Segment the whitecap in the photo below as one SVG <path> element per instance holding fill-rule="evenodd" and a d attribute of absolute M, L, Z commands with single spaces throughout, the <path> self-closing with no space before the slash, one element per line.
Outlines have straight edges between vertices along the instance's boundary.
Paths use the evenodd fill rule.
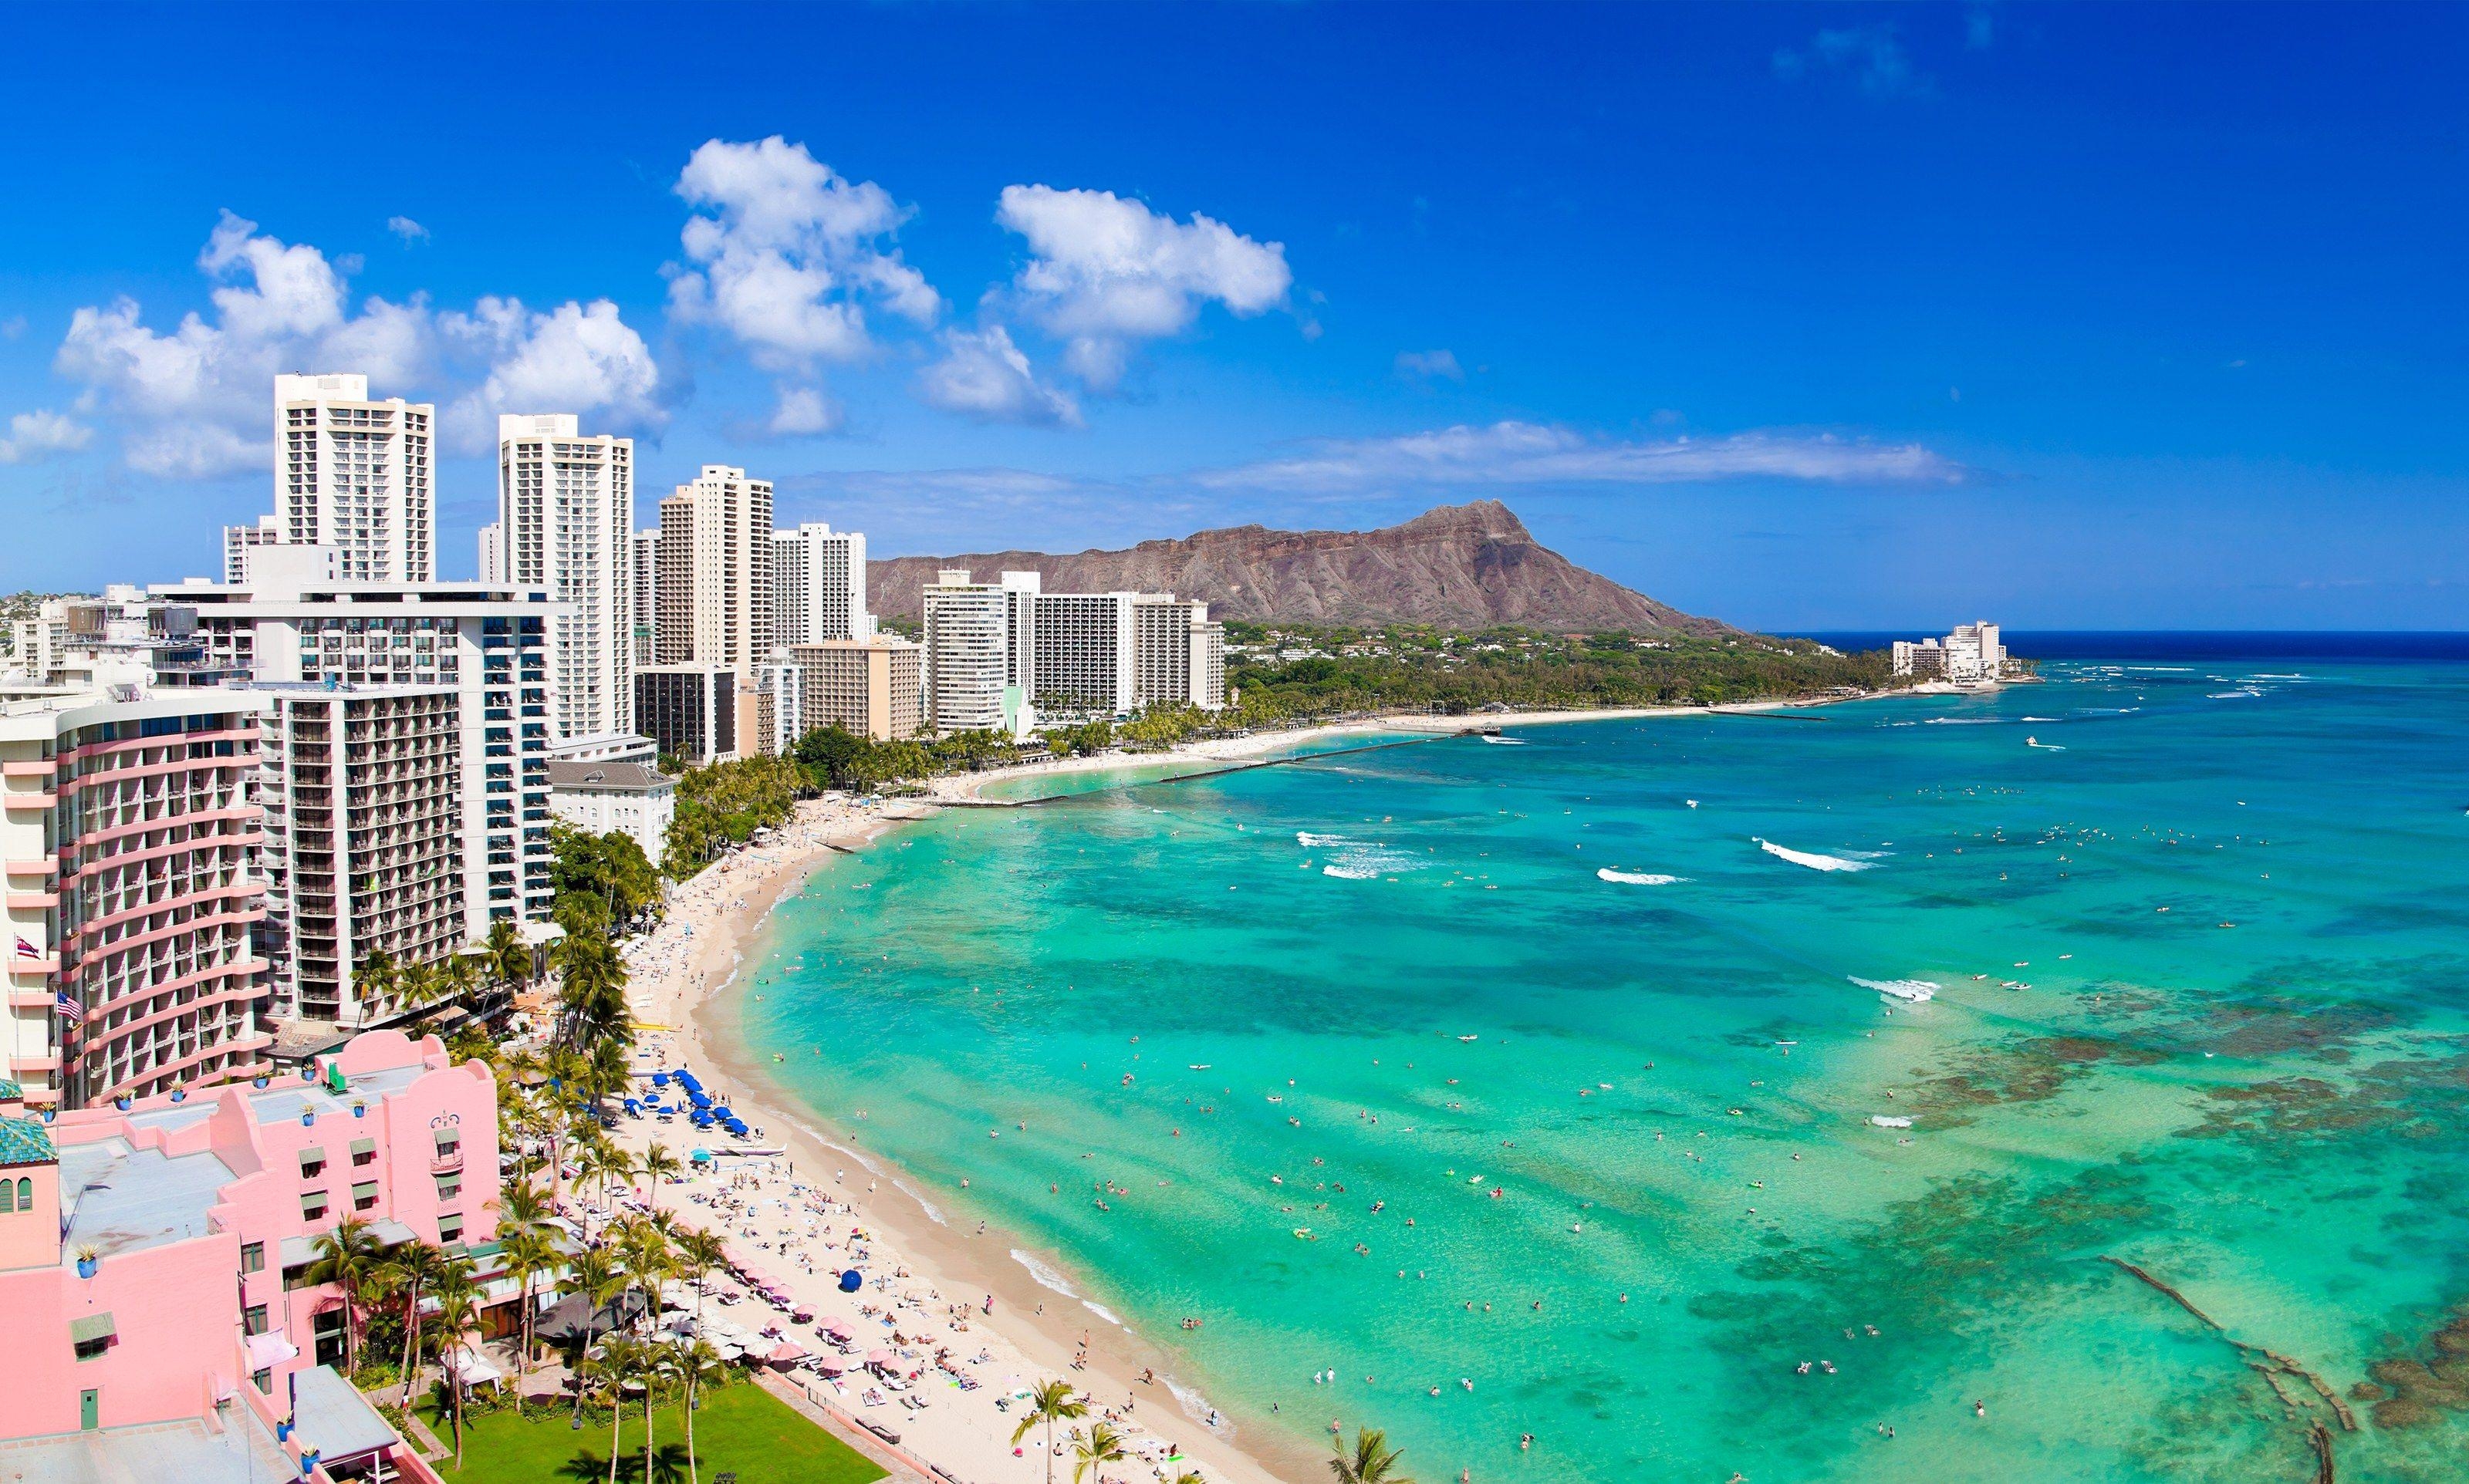
<path fill-rule="evenodd" d="M 2005 719 L 1997 718 L 1960 718 L 1942 717 L 1927 719 L 1926 724 L 1945 724 L 1967 725 L 1998 724 Z"/>
<path fill-rule="evenodd" d="M 1092 1300 L 1084 1298 L 1081 1301 L 1084 1307 L 1107 1322 L 1115 1325 L 1119 1328 L 1123 1326 L 1120 1318 L 1103 1306 Z"/>
<path fill-rule="evenodd" d="M 1767 853 L 1792 863 L 1822 872 L 1847 872 L 1872 869 L 1874 862 L 1792 850 L 1754 836 L 1752 840 Z"/>
<path fill-rule="evenodd" d="M 1307 849 L 1314 849 L 1353 843 L 1342 834 L 1298 832 L 1296 837 L 1298 844 Z"/>
<path fill-rule="evenodd" d="M 1596 873 L 1599 879 L 1606 881 L 1641 885 L 1662 885 L 1677 883 L 1686 879 L 1671 875 L 1622 872 L 1604 867 Z"/>
<path fill-rule="evenodd" d="M 1937 986 L 1929 981 L 1915 979 L 1875 980 L 1846 975 L 1850 982 L 1908 1002 L 1919 1003 L 1932 999 L 1937 992 Z"/>
<path fill-rule="evenodd" d="M 1036 1257 L 1017 1248 L 1009 1250 L 1008 1255 L 1026 1268 L 1040 1286 L 1066 1296 L 1077 1298 L 1079 1294 L 1059 1272 Z"/>

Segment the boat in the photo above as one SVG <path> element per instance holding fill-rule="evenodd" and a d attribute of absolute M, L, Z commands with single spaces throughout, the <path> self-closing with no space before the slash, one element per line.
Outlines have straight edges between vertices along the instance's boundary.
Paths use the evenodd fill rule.
<path fill-rule="evenodd" d="M 1692 798 L 1684 801 L 1687 808 L 1695 810 L 1699 807 L 1699 801 Z"/>
<path fill-rule="evenodd" d="M 1890 1129 L 1909 1129 L 1912 1125 L 1912 1118 L 1890 1115 L 1871 1115 L 1869 1122 L 1874 1126 Z"/>
<path fill-rule="evenodd" d="M 1211 1063 L 1189 1063 L 1188 1068 L 1194 1070 L 1206 1070 L 1211 1069 Z"/>
<path fill-rule="evenodd" d="M 1461 1042 L 1469 1043 L 1477 1041 L 1479 1037 L 1472 1035 L 1463 1035 L 1457 1038 Z"/>
<path fill-rule="evenodd" d="M 1488 731 L 1481 734 L 1481 740 L 1488 744 L 1511 745 L 1524 745 L 1523 741 L 1508 738 L 1495 731 Z"/>

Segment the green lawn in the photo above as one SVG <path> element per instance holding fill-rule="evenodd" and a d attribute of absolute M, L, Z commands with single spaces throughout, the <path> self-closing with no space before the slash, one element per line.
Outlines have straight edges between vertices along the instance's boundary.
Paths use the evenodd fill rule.
<path fill-rule="evenodd" d="M 695 1421 L 696 1463 L 702 1484 L 712 1484 L 719 1474 L 734 1470 L 740 1484 L 867 1484 L 885 1476 L 884 1471 L 750 1381 L 703 1396 Z M 568 1408 L 559 1408 L 517 1418 L 511 1411 L 466 1421 L 463 1468 L 457 1473 L 450 1453 L 437 1467 L 449 1484 L 550 1484 L 554 1481 L 606 1481 L 609 1470 L 610 1428 L 608 1415 L 586 1412 L 583 1431 L 570 1429 Z M 688 1478 L 681 1405 L 674 1403 L 655 1409 L 654 1484 Z M 626 1417 L 616 1477 L 624 1484 L 643 1484 L 642 1416 L 638 1405 Z M 452 1441 L 450 1421 L 421 1405 L 422 1419 L 450 1450 Z"/>

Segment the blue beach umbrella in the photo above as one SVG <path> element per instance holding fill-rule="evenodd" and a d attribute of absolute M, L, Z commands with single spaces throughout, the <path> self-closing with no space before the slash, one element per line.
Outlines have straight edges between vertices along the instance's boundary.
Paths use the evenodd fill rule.
<path fill-rule="evenodd" d="M 652 1079 L 653 1085 L 659 1087 L 666 1087 L 670 1082 L 670 1074 L 664 1070 L 654 1072 Z"/>
<path fill-rule="evenodd" d="M 691 1151 L 690 1155 L 690 1161 L 699 1163 L 713 1161 L 715 1156 L 706 1149 L 698 1148 Z"/>
<path fill-rule="evenodd" d="M 842 1292 L 857 1292 L 862 1289 L 864 1280 L 859 1270 L 849 1268 L 840 1275 L 839 1288 Z"/>
<path fill-rule="evenodd" d="M 720 1105 L 714 1108 L 714 1115 L 725 1120 L 731 1119 L 736 1116 L 730 1107 L 726 1105 Z"/>

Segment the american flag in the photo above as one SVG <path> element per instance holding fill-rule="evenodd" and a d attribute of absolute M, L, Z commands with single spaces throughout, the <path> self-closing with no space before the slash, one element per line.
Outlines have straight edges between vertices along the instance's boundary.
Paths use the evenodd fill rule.
<path fill-rule="evenodd" d="M 63 991 L 56 995 L 55 1012 L 64 1020 L 74 1024 L 81 1023 L 85 1017 L 83 1007 Z"/>

